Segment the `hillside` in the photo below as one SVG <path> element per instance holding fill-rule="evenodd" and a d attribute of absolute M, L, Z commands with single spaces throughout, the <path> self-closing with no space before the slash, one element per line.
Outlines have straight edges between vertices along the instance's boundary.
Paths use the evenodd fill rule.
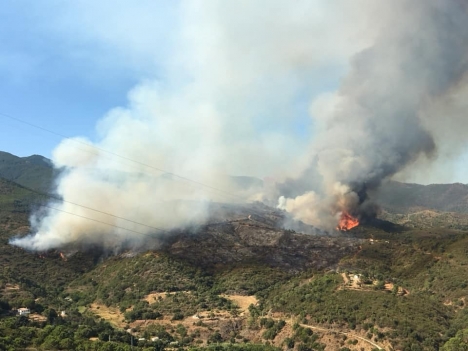
<path fill-rule="evenodd" d="M 44 197 L 16 183 L 0 178 L 0 228 L 4 230 L 9 230 L 20 223 L 27 224 L 27 219 L 31 211 L 38 206 L 44 201 Z"/>
<path fill-rule="evenodd" d="M 54 171 L 50 160 L 42 156 L 34 155 L 27 157 L 18 157 L 8 153 L 0 151 L 0 178 L 6 179 L 14 182 L 26 187 L 41 191 L 49 191 L 52 183 L 52 179 Z"/>
<path fill-rule="evenodd" d="M 333 267 L 338 262 L 340 258 L 356 251 L 361 241 L 352 238 L 348 238 L 326 235 L 312 235 L 297 233 L 292 230 L 286 230 L 282 227 L 286 217 L 284 212 L 269 207 L 259 203 L 247 205 L 233 205 L 212 203 L 210 209 L 212 214 L 211 221 L 207 224 L 191 231 L 177 231 L 170 234 L 165 240 L 161 249 L 191 264 L 208 268 L 240 264 L 248 264 L 265 265 L 271 267 L 278 267 L 284 270 L 297 272 L 309 268 L 319 269 Z"/>
<path fill-rule="evenodd" d="M 30 211 L 44 202 L 44 197 L 14 182 L 0 179 L 0 350 L 132 350 L 159 350 L 176 348 L 199 350 L 342 350 L 373 350 L 379 347 L 388 350 L 458 350 L 449 346 L 462 344 L 468 321 L 468 279 L 468 233 L 463 226 L 467 213 L 462 212 L 465 186 L 460 184 L 429 186 L 395 183 L 382 191 L 384 212 L 382 216 L 396 223 L 375 219 L 346 233 L 327 234 L 304 224 L 296 225 L 298 232 L 283 229 L 285 213 L 259 203 L 244 205 L 211 203 L 211 219 L 206 224 L 188 231 L 180 230 L 159 236 L 142 251 L 107 252 L 97 248 L 89 248 L 84 252 L 74 248 L 37 254 L 8 245 L 8 238 L 28 232 Z M 29 318 L 15 316 L 12 310 L 26 306 L 33 312 Z M 33 171 L 13 157 L 9 157 L 34 175 Z M 16 174 L 6 167 L 8 174 Z"/>
<path fill-rule="evenodd" d="M 459 183 L 451 184 L 433 184 L 429 185 L 409 184 L 392 181 L 384 184 L 376 195 L 377 200 L 386 211 L 394 213 L 403 213 L 414 212 L 424 210 L 432 210 L 448 212 L 468 213 L 468 185 Z"/>
<path fill-rule="evenodd" d="M 376 195 L 376 199 L 381 206 L 383 212 L 378 216 L 382 219 L 405 226 L 409 228 L 434 228 L 441 227 L 468 230 L 468 186 L 460 183 L 450 184 L 437 184 L 425 185 L 400 183 L 391 181 L 385 184 Z"/>

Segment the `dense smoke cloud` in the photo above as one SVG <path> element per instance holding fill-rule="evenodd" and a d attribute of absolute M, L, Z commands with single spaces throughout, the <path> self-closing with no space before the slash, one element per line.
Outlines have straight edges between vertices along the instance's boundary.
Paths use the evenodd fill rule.
<path fill-rule="evenodd" d="M 310 166 L 299 179 L 289 181 L 284 188 L 294 189 L 298 193 L 290 192 L 289 198 L 281 198 L 279 206 L 293 213 L 306 222 L 311 216 L 302 216 L 303 204 L 315 209 L 313 224 L 330 225 L 342 209 L 358 217 L 376 216 L 376 207 L 368 198 L 384 180 L 388 179 L 423 156 L 428 160 L 435 156 L 437 145 L 454 148 L 456 140 L 451 140 L 462 131 L 466 132 L 466 117 L 464 113 L 450 113 L 446 97 L 462 91 L 468 65 L 468 17 L 466 5 L 460 1 L 396 1 L 382 14 L 385 24 L 372 46 L 355 55 L 351 61 L 351 69 L 337 92 L 315 100 L 311 108 L 317 120 L 318 135 L 312 146 L 312 160 Z M 321 179 L 319 188 L 315 179 Z M 436 109 L 437 115 L 429 109 Z M 301 188 L 293 188 L 296 183 Z M 439 139 L 441 132 L 446 134 Z M 310 190 L 303 195 L 305 189 Z"/>
<path fill-rule="evenodd" d="M 137 247 L 145 242 L 148 235 L 158 237 L 156 227 L 166 230 L 204 223 L 210 216 L 207 204 L 211 201 L 230 202 L 262 199 L 280 207 L 306 223 L 327 228 L 335 227 L 340 211 L 346 210 L 357 216 L 375 216 L 376 207 L 371 200 L 372 193 L 382 182 L 416 162 L 436 157 L 439 145 L 445 151 L 450 144 L 462 148 L 462 131 L 468 128 L 463 110 L 467 63 L 468 33 L 467 7 L 462 1 L 450 0 L 376 2 L 372 1 L 332 2 L 303 0 L 291 4 L 285 1 L 251 2 L 223 2 L 189 1 L 180 3 L 180 27 L 162 80 L 144 82 L 130 92 L 128 107 L 111 110 L 97 126 L 100 137 L 96 148 L 65 139 L 53 154 L 54 165 L 65 170 L 57 185 L 57 192 L 67 202 L 54 204 L 55 209 L 34 215 L 31 235 L 13 242 L 28 249 L 43 250 L 83 242 L 115 247 L 123 244 Z M 276 180 L 277 186 L 256 194 L 238 189 L 227 175 L 269 176 Z M 335 72 L 342 73 L 340 87 L 336 92 L 322 93 L 340 78 Z M 176 178 L 173 173 L 211 186 L 211 188 Z M 311 101 L 311 125 L 302 106 Z M 82 217 L 91 218 L 142 234 L 90 221 Z M 103 210 L 99 213 L 75 204 Z M 234 197 L 212 187 L 234 193 Z M 172 175 L 157 170 L 153 167 L 170 171 Z M 115 155 L 140 162 L 135 163 Z"/>

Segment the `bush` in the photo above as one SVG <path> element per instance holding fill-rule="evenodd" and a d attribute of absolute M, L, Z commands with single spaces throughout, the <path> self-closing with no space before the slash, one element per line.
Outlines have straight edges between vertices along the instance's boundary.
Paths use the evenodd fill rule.
<path fill-rule="evenodd" d="M 182 313 L 178 312 L 177 312 L 173 315 L 172 319 L 173 321 L 176 320 L 182 320 L 184 319 L 184 315 Z"/>

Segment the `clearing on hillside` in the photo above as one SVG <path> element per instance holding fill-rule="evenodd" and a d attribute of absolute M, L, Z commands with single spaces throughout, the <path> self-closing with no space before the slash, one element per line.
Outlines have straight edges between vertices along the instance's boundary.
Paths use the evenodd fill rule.
<path fill-rule="evenodd" d="M 252 304 L 252 305 L 256 305 L 258 302 L 257 298 L 254 296 L 233 295 L 232 295 L 220 295 L 223 297 L 230 300 L 234 301 L 239 307 L 242 312 L 248 311 L 248 307 Z"/>
<path fill-rule="evenodd" d="M 108 307 L 104 305 L 100 304 L 93 303 L 90 307 L 90 311 L 102 318 L 108 321 L 117 327 L 122 328 L 125 326 L 124 317 L 122 313 L 116 308 Z"/>

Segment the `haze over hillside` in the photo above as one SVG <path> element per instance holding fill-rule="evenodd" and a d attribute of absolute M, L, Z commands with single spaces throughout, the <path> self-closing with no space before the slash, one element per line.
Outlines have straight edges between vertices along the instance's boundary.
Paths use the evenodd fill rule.
<path fill-rule="evenodd" d="M 394 221 L 401 224 L 406 223 L 404 219 L 393 215 L 405 215 L 413 213 L 421 213 L 421 211 L 436 211 L 438 217 L 443 216 L 445 223 L 460 223 L 468 226 L 468 216 L 464 216 L 468 211 L 468 185 L 459 183 L 451 184 L 441 184 L 421 185 L 390 181 L 384 183 L 375 196 L 376 201 L 384 213 L 382 218 Z M 51 161 L 39 155 L 35 155 L 23 158 L 4 152 L 0 152 L 0 176 L 5 184 L 11 181 L 10 188 L 15 183 L 35 191 L 47 193 L 55 197 L 53 188 L 54 178 L 59 172 L 52 168 Z M 231 176 L 229 181 L 241 191 L 261 192 L 266 185 L 261 179 L 245 176 Z M 317 229 L 297 221 L 291 221 L 280 224 L 287 228 L 306 233 L 317 233 Z M 48 198 L 31 193 L 30 198 L 15 206 L 27 206 L 28 202 L 37 208 L 38 204 L 47 204 Z M 423 221 L 427 217 L 421 218 L 411 217 L 418 223 Z M 216 211 L 210 210 L 211 217 L 215 218 Z M 94 208 L 99 211 L 103 208 Z M 224 200 L 229 202 L 229 197 Z M 31 202 L 32 197 L 36 200 Z M 244 217 L 248 216 L 244 212 Z"/>
<path fill-rule="evenodd" d="M 437 184 L 425 185 L 402 183 L 393 181 L 385 184 L 379 191 L 377 195 L 377 199 L 385 210 L 399 213 L 403 213 L 413 211 L 420 209 L 431 209 L 440 211 L 468 213 L 468 185 L 459 183 L 451 184 Z"/>
<path fill-rule="evenodd" d="M 94 229 L 98 241 L 112 237 L 110 245 L 130 241 L 124 230 L 114 230 L 124 225 L 121 218 L 130 213 L 134 222 L 149 223 L 147 227 L 127 221 L 128 229 L 149 235 L 155 226 L 167 231 L 204 223 L 210 216 L 208 202 L 261 200 L 287 211 L 295 220 L 330 231 L 337 227 L 348 229 L 360 222 L 374 219 L 380 212 L 373 195 L 389 178 L 413 176 L 433 167 L 443 180 L 451 177 L 442 171 L 453 165 L 460 180 L 468 126 L 466 117 L 468 25 L 468 11 L 461 0 L 430 0 L 327 2 L 301 0 L 293 7 L 287 1 L 243 2 L 208 2 L 187 0 L 168 7 L 144 3 L 116 13 L 121 6 L 88 10 L 68 2 L 46 10 L 38 5 L 37 29 L 49 28 L 49 21 L 57 26 L 63 45 L 57 45 L 56 36 L 33 47 L 61 51 L 54 56 L 57 60 L 91 58 L 102 69 L 120 67 L 115 58 L 132 63 L 136 49 L 152 67 L 138 72 L 127 94 L 119 93 L 119 101 L 108 105 L 93 117 L 96 127 L 79 132 L 80 120 L 63 124 L 67 132 L 54 131 L 43 123 L 33 124 L 5 114 L 5 118 L 58 135 L 68 135 L 51 152 L 51 159 L 57 168 L 65 170 L 58 180 L 57 193 L 65 201 L 56 203 L 57 209 L 45 209 L 33 224 L 32 235 L 14 242 L 24 248 L 39 251 L 90 240 L 89 232 Z M 276 179 L 260 192 L 238 191 L 241 181 L 226 175 Z M 86 46 L 95 39 L 101 41 L 103 51 L 88 48 L 87 55 L 74 57 L 67 45 Z M 74 207 L 73 202 L 91 208 L 106 207 L 113 217 Z M 63 14 L 83 16 L 75 23 L 70 19 L 53 22 L 52 11 L 61 19 Z M 97 230 L 86 218 L 107 222 L 112 225 Z M 114 84 L 102 77 L 95 80 L 113 90 Z M 75 78 L 96 77 L 84 69 Z M 122 56 L 102 56 L 116 48 Z M 57 83 L 55 99 L 66 90 Z M 116 31 L 121 20 L 126 23 L 124 33 Z M 196 202 L 199 206 L 191 207 L 179 198 Z M 34 53 L 27 62 L 47 56 Z M 93 94 L 93 101 L 106 99 L 100 94 Z M 43 82 L 55 74 L 40 74 Z M 82 219 L 70 217 L 67 212 L 76 212 Z M 161 21 L 147 19 L 157 14 L 161 16 Z M 34 37 L 37 30 L 22 30 Z M 90 21 L 90 13 L 95 25 L 81 25 Z M 36 72 L 18 69 L 18 75 L 27 72 Z M 30 19 L 11 23 L 31 23 Z"/>
<path fill-rule="evenodd" d="M 12 237 L 26 235 L 30 229 L 28 217 L 51 199 L 33 191 L 31 183 L 26 187 L 2 178 L 0 182 L 0 300 L 0 333 L 18 338 L 15 345 L 53 350 L 74 350 L 86 344 L 90 350 L 102 351 L 111 345 L 130 350 L 133 336 L 134 349 L 143 350 L 144 345 L 154 347 L 150 337 L 158 335 L 158 345 L 163 349 L 175 342 L 186 348 L 215 343 L 225 351 L 239 351 L 236 347 L 266 351 L 318 349 L 326 351 L 343 350 L 370 350 L 376 345 L 385 349 L 413 350 L 417 348 L 434 351 L 458 341 L 468 321 L 468 315 L 465 311 L 468 241 L 466 232 L 446 228 L 453 225 L 455 216 L 461 221 L 466 213 L 441 211 L 465 208 L 466 186 L 461 184 L 431 185 L 425 186 L 392 182 L 384 186 L 381 197 L 384 214 L 393 209 L 391 220 L 400 214 L 411 221 L 402 226 L 378 220 L 361 225 L 347 232 L 331 234 L 298 222 L 294 230 L 285 228 L 287 213 L 257 202 L 250 204 L 209 203 L 211 216 L 203 225 L 155 235 L 149 238 L 145 247 L 110 250 L 107 245 L 67 245 L 62 252 L 51 250 L 35 254 L 8 244 Z M 2 170 L 5 175 L 18 173 L 16 167 L 33 179 L 37 176 L 51 183 L 43 168 L 47 161 L 38 156 L 39 165 L 7 154 Z M 10 310 L 28 306 L 33 313 L 30 319 L 12 316 Z M 238 176 L 239 183 L 246 187 L 261 187 L 262 181 Z M 438 221 L 412 217 L 436 209 Z M 0 336 L 0 346 L 7 350 L 14 341 Z M 69 335 L 64 339 L 54 336 L 58 332 Z M 409 224 L 424 229 L 410 229 Z M 61 317 L 56 311 L 65 311 Z"/>

